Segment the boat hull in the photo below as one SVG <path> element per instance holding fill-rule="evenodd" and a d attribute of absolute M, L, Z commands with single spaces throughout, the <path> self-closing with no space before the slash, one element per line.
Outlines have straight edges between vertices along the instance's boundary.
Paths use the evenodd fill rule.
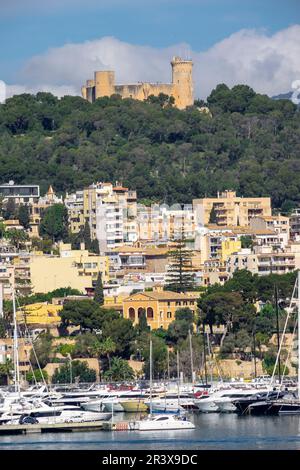
<path fill-rule="evenodd" d="M 148 410 L 148 406 L 142 401 L 120 401 L 120 404 L 125 412 L 145 412 Z"/>
<path fill-rule="evenodd" d="M 187 420 L 173 418 L 173 415 L 168 416 L 164 417 L 158 415 L 158 419 L 152 419 L 150 418 L 133 422 L 129 422 L 128 427 L 129 425 L 129 430 L 140 431 L 153 431 L 184 430 L 195 429 L 195 425 L 191 422 Z"/>
<path fill-rule="evenodd" d="M 196 403 L 199 411 L 205 413 L 212 413 L 219 412 L 219 408 L 215 402 L 213 401 L 201 401 L 201 400 L 197 402 Z"/>
<path fill-rule="evenodd" d="M 116 401 L 115 402 L 111 401 L 107 402 L 103 402 L 103 407 L 104 411 L 111 412 L 124 412 L 124 409 L 120 403 Z"/>

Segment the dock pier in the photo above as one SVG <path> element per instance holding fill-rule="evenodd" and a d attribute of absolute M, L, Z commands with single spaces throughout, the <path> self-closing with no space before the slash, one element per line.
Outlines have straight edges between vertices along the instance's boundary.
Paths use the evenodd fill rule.
<path fill-rule="evenodd" d="M 70 432 L 93 431 L 101 431 L 99 430 L 112 431 L 114 428 L 114 424 L 110 422 L 104 422 L 94 421 L 92 422 L 86 422 L 54 423 L 23 424 L 9 425 L 0 425 L 0 435 L 32 434 L 33 433 L 61 432 Z"/>

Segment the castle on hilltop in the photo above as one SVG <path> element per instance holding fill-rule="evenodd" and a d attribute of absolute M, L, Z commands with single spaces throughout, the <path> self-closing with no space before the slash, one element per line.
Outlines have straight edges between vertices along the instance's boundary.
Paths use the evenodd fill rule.
<path fill-rule="evenodd" d="M 174 57 L 171 62 L 172 70 L 172 83 L 167 84 L 142 82 L 137 84 L 115 85 L 115 71 L 98 71 L 94 72 L 94 80 L 87 80 L 86 85 L 82 87 L 82 96 L 90 102 L 94 102 L 97 98 L 117 94 L 124 98 L 131 98 L 139 100 L 145 100 L 151 95 L 157 96 L 161 93 L 174 97 L 176 107 L 183 109 L 193 104 L 194 100 L 193 95 L 193 89 L 192 72 L 193 62 L 190 60 L 185 60 L 178 57 Z"/>

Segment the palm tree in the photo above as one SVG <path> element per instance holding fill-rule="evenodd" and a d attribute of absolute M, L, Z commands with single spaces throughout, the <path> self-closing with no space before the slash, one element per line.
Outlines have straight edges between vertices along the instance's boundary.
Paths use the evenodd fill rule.
<path fill-rule="evenodd" d="M 0 380 L 1 382 L 1 378 L 4 377 L 6 378 L 6 383 L 8 384 L 10 379 L 12 376 L 13 368 L 13 364 L 11 360 L 9 359 L 7 359 L 5 363 L 1 364 L 0 365 Z"/>
<path fill-rule="evenodd" d="M 107 337 L 101 344 L 100 342 L 101 351 L 101 355 L 105 355 L 107 358 L 109 366 L 109 369 L 111 366 L 111 360 L 110 355 L 116 351 L 116 345 L 114 341 L 109 337 Z"/>
<path fill-rule="evenodd" d="M 108 361 L 109 367 L 110 369 L 111 365 L 111 359 L 110 355 L 116 351 L 116 345 L 114 341 L 109 337 L 108 337 L 103 341 L 96 340 L 93 345 L 91 350 L 92 354 L 98 357 L 99 363 L 102 356 L 106 356 Z M 99 368 L 102 369 L 102 367 Z"/>
<path fill-rule="evenodd" d="M 111 367 L 106 371 L 104 375 L 105 379 L 115 381 L 125 381 L 134 379 L 135 375 L 134 371 L 129 365 L 127 361 L 123 359 L 118 357 L 113 357 Z"/>

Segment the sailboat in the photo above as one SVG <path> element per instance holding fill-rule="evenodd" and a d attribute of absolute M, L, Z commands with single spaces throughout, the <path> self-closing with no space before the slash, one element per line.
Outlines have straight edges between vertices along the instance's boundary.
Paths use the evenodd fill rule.
<path fill-rule="evenodd" d="M 128 426 L 129 430 L 140 431 L 167 430 L 175 430 L 194 429 L 195 425 L 191 421 L 187 420 L 186 416 L 181 415 L 167 414 L 153 414 L 152 387 L 152 369 L 153 365 L 152 352 L 152 340 L 150 336 L 150 404 L 149 402 L 150 413 L 146 419 L 141 419 L 133 422 L 129 422 Z M 177 357 L 177 365 L 178 363 L 178 355 Z M 179 389 L 179 381 L 178 383 L 178 391 Z M 179 401 L 179 393 L 178 395 L 178 403 Z"/>
<path fill-rule="evenodd" d="M 255 403 L 250 404 L 248 410 L 249 413 L 255 415 L 271 415 L 294 414 L 300 414 L 300 337 L 300 330 L 299 326 L 300 322 L 300 271 L 298 271 L 297 279 L 294 288 L 293 295 L 297 287 L 298 292 L 297 301 L 297 314 L 298 312 L 296 323 L 294 329 L 294 333 L 297 326 L 298 330 L 298 384 L 297 397 L 289 393 L 285 393 L 281 391 L 277 391 L 277 396 L 274 397 L 275 391 L 272 392 L 273 396 L 268 392 L 265 400 L 260 400 Z M 288 312 L 280 346 L 274 367 L 271 383 L 272 383 L 279 360 L 279 357 L 283 339 L 288 321 L 289 317 L 289 312 Z M 284 374 L 283 372 L 281 384 L 283 383 Z M 291 306 L 293 299 L 292 295 Z"/>
<path fill-rule="evenodd" d="M 108 420 L 111 418 L 111 413 L 107 413 L 91 412 L 83 410 L 78 406 L 72 406 L 62 403 L 58 403 L 60 395 L 50 393 L 45 382 L 45 387 L 42 387 L 35 391 L 22 392 L 20 387 L 19 348 L 19 343 L 16 312 L 16 302 L 14 289 L 12 286 L 13 320 L 13 351 L 14 373 L 14 392 L 10 392 L 2 397 L 0 411 L 0 425 L 5 424 L 11 425 L 18 424 L 54 423 L 63 422 L 84 422 Z M 54 403 L 53 396 L 57 397 L 57 403 Z M 37 361 L 39 367 L 39 362 Z"/>

